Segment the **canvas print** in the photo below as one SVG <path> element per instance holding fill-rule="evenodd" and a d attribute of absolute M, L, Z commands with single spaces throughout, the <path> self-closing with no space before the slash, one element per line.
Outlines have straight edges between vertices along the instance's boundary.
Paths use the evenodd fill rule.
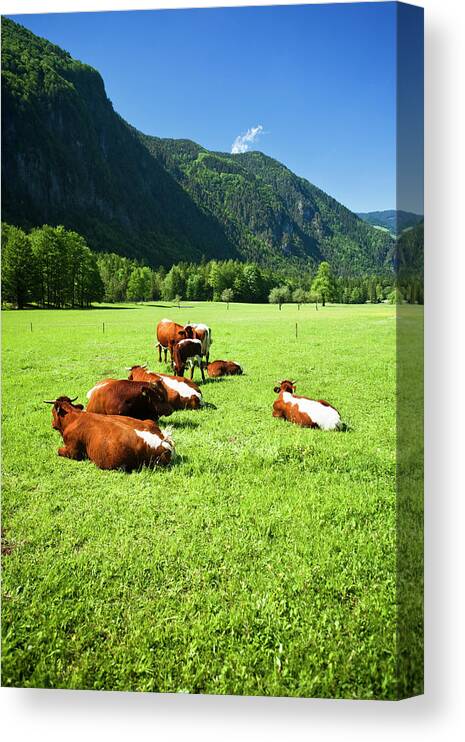
<path fill-rule="evenodd" d="M 423 485 L 423 10 L 410 4 L 373 3 L 41 14 L 2 17 L 2 685 L 16 687 L 395 700 L 423 693 L 422 495 Z"/>

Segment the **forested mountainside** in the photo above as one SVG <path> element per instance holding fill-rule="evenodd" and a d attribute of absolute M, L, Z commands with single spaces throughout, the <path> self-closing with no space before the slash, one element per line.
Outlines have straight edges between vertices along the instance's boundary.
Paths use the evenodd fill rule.
<path fill-rule="evenodd" d="M 371 225 L 381 227 L 388 230 L 394 235 L 400 235 L 404 230 L 415 226 L 423 221 L 423 216 L 418 214 L 401 210 L 386 210 L 380 211 L 357 213 L 360 218 Z"/>
<path fill-rule="evenodd" d="M 336 273 L 350 275 L 389 270 L 393 244 L 392 236 L 368 225 L 335 200 L 276 161 L 256 151 L 235 155 L 211 152 L 191 141 L 161 139 L 141 134 L 118 115 L 106 95 L 102 79 L 96 70 L 73 59 L 68 53 L 7 19 L 2 20 L 3 177 L 2 182 L 3 220 L 27 228 L 45 223 L 61 224 L 84 235 L 92 249 L 109 251 L 144 260 L 150 265 L 170 265 L 181 260 L 198 261 L 202 258 L 238 258 L 269 266 L 313 264 L 328 259 Z"/>
<path fill-rule="evenodd" d="M 198 208 L 192 199 L 148 152 L 135 132 L 116 113 L 106 95 L 102 78 L 94 69 L 75 60 L 64 51 L 7 19 L 2 19 L 2 175 L 3 220 L 27 228 L 45 223 L 61 224 L 84 235 L 92 249 L 113 251 L 133 257 L 146 259 L 151 264 L 171 264 L 182 256 L 189 260 L 199 260 L 203 255 L 213 257 L 237 257 L 237 252 L 215 220 Z"/>

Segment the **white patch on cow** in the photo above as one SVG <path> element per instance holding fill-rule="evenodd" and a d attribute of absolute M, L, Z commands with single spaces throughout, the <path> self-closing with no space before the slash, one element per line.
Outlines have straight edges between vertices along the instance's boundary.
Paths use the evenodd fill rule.
<path fill-rule="evenodd" d="M 317 401 L 306 398 L 297 398 L 287 391 L 282 394 L 283 401 L 292 405 L 297 405 L 300 412 L 308 415 L 314 423 L 316 423 L 321 430 L 333 430 L 338 428 L 341 421 L 340 415 L 333 407 L 324 405 Z"/>
<path fill-rule="evenodd" d="M 140 430 L 135 429 L 135 432 L 149 447 L 155 449 L 159 448 L 162 443 L 162 439 L 157 435 L 148 431 Z"/>
<path fill-rule="evenodd" d="M 194 355 L 196 356 L 191 356 L 186 359 L 186 365 L 190 367 L 192 366 L 196 366 L 200 367 L 202 362 L 202 359 L 200 355 Z"/>
<path fill-rule="evenodd" d="M 187 383 L 179 381 L 167 375 L 159 374 L 160 378 L 163 383 L 172 390 L 178 393 L 181 398 L 188 399 L 195 396 L 201 400 L 201 393 L 188 385 Z"/>
<path fill-rule="evenodd" d="M 192 324 L 190 325 L 196 329 L 198 329 L 206 331 L 208 335 L 210 333 L 210 329 L 206 324 L 200 323 L 191 323 Z"/>
<path fill-rule="evenodd" d="M 159 323 L 172 323 L 173 321 L 169 319 L 165 318 L 163 319 L 161 319 Z"/>
<path fill-rule="evenodd" d="M 100 388 L 104 387 L 110 382 L 102 382 L 97 384 L 94 387 L 88 391 L 86 395 L 87 399 L 91 399 L 90 398 L 94 391 L 95 391 Z"/>
<path fill-rule="evenodd" d="M 161 431 L 164 437 L 162 444 L 163 447 L 171 451 L 173 459 L 176 455 L 175 444 L 171 437 L 172 433 L 172 428 L 167 428 Z"/>

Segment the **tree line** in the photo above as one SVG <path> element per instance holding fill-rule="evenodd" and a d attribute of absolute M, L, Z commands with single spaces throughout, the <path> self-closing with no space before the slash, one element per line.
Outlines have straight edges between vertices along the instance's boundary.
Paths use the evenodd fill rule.
<path fill-rule="evenodd" d="M 93 301 L 102 301 L 105 291 L 95 256 L 87 245 L 84 238 L 76 232 L 66 230 L 63 226 L 53 227 L 47 225 L 34 229 L 28 234 L 18 227 L 2 223 L 2 301 L 12 303 L 20 309 L 27 304 L 34 303 L 42 307 L 62 308 L 67 307 L 89 307 Z"/>
<path fill-rule="evenodd" d="M 48 225 L 32 230 L 29 234 L 14 226 L 2 224 L 2 301 L 21 308 L 28 304 L 36 304 L 42 307 L 88 307 L 94 302 L 180 301 L 185 300 L 206 301 L 276 303 L 281 307 L 285 303 L 333 302 L 354 304 L 403 301 L 422 302 L 422 285 L 415 276 L 409 275 L 408 285 L 400 285 L 393 274 L 352 277 L 334 275 L 329 262 L 321 262 L 317 269 L 309 268 L 298 273 L 267 269 L 254 263 L 235 260 L 204 260 L 199 263 L 179 262 L 168 270 L 162 266 L 155 269 L 114 253 L 93 253 L 82 236 L 61 226 L 53 227 Z"/>

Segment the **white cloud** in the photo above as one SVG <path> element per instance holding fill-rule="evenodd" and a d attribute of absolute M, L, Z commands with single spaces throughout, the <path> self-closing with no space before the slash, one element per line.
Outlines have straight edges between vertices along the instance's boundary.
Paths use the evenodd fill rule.
<path fill-rule="evenodd" d="M 242 153 L 248 151 L 250 146 L 255 143 L 257 139 L 263 131 L 263 125 L 258 125 L 249 129 L 248 129 L 246 133 L 242 135 L 238 135 L 232 144 L 231 153 L 235 154 L 238 153 Z"/>

